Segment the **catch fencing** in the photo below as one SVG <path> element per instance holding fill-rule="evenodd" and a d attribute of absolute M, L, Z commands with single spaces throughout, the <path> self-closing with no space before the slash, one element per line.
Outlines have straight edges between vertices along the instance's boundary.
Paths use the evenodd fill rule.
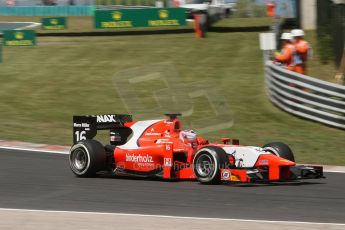
<path fill-rule="evenodd" d="M 289 113 L 334 127 L 345 129 L 345 86 L 339 85 L 333 83 L 327 82 L 304 75 L 290 71 L 269 61 L 265 65 L 266 85 L 270 100 L 277 106 Z"/>

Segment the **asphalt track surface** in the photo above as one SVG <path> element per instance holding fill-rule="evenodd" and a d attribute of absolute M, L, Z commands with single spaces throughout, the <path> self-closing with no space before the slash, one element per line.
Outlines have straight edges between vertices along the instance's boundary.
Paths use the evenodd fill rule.
<path fill-rule="evenodd" d="M 48 153 L 28 152 L 13 150 L 6 150 L 0 149 L 0 208 L 52 210 L 93 212 L 128 213 L 180 216 L 268 220 L 336 223 L 345 223 L 345 173 L 326 173 L 327 179 L 315 180 L 295 183 L 268 185 L 202 185 L 197 182 L 186 181 L 180 182 L 172 182 L 157 180 L 131 179 L 107 177 L 99 178 L 78 178 L 73 175 L 69 168 L 67 155 Z"/>

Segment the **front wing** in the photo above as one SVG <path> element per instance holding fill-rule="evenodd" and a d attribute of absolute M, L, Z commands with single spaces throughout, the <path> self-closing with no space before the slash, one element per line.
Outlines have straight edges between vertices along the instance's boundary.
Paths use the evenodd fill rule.
<path fill-rule="evenodd" d="M 324 178 L 323 171 L 323 166 L 313 166 L 298 165 L 294 166 L 286 166 L 275 168 L 263 167 L 248 169 L 245 168 L 241 169 L 221 169 L 221 181 L 240 182 L 247 183 L 264 182 L 283 181 L 287 181 L 303 179 L 313 179 Z"/>

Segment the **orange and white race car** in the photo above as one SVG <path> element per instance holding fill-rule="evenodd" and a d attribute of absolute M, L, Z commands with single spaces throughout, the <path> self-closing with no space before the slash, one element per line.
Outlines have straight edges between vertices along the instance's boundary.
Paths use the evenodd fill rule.
<path fill-rule="evenodd" d="M 221 138 L 222 143 L 209 143 L 206 139 L 199 137 L 193 130 L 182 130 L 182 124 L 178 118 L 179 114 L 166 114 L 169 119 L 157 120 L 133 121 L 131 115 L 114 114 L 89 116 L 73 116 L 73 125 L 74 144 L 70 150 L 69 160 L 72 172 L 79 177 L 88 177 L 110 172 L 117 175 L 144 177 L 157 177 L 165 179 L 197 180 L 205 184 L 217 184 L 223 181 L 234 182 L 262 182 L 285 181 L 301 179 L 318 178 L 323 178 L 323 168 L 319 166 L 312 166 L 296 165 L 292 151 L 287 145 L 279 142 L 270 143 L 262 147 L 241 146 L 238 140 L 227 138 Z M 110 144 L 104 145 L 93 139 L 96 135 L 98 130 L 109 130 L 110 136 Z"/>

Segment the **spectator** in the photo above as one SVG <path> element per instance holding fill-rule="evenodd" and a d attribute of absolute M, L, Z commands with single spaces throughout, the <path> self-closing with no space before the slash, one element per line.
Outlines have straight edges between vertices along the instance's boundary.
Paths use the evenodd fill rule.
<path fill-rule="evenodd" d="M 279 62 L 286 68 L 292 71 L 295 71 L 295 66 L 293 58 L 295 51 L 295 47 L 292 42 L 293 37 L 292 36 L 290 33 L 282 33 L 281 38 L 282 41 L 283 39 L 283 47 L 280 53 L 276 53 L 275 57 L 275 61 Z"/>
<path fill-rule="evenodd" d="M 295 50 L 296 50 L 294 57 L 295 69 L 295 71 L 299 73 L 304 74 L 306 73 L 306 62 L 308 58 L 308 52 L 310 47 L 308 43 L 308 42 L 303 39 L 304 35 L 304 31 L 300 29 L 293 29 L 291 32 L 292 35 L 294 39 Z"/>

